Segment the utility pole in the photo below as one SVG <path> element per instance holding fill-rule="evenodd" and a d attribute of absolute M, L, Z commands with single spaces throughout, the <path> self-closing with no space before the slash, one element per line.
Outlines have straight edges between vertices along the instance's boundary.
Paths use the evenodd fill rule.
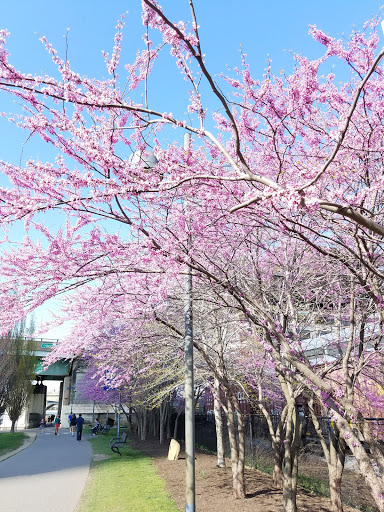
<path fill-rule="evenodd" d="M 192 269 L 187 265 L 185 283 L 184 310 L 185 327 L 184 338 L 185 364 L 185 443 L 186 465 L 186 512 L 195 512 L 195 433 L 194 410 L 194 372 L 193 349 L 193 324 L 192 301 Z M 188 235 L 188 250 L 191 246 L 191 236 L 189 226 L 188 198 L 186 198 L 184 204 Z M 190 134 L 186 133 L 184 137 L 184 148 L 187 153 L 189 150 Z"/>

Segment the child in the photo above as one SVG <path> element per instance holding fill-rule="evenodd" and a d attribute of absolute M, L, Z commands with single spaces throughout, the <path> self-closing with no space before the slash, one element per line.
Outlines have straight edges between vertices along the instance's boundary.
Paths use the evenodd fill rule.
<path fill-rule="evenodd" d="M 43 434 L 43 432 L 45 425 L 45 421 L 43 417 L 40 422 L 39 428 L 40 430 L 40 434 Z"/>

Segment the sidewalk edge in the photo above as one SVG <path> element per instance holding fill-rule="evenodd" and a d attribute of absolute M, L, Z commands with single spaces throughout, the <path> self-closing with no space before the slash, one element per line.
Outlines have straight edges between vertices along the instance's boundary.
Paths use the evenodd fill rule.
<path fill-rule="evenodd" d="M 29 446 L 35 441 L 36 437 L 36 433 L 24 432 L 25 433 L 26 433 L 28 437 L 18 449 L 8 452 L 2 456 L 0 456 L 0 462 L 1 462 L 15 455 Z"/>

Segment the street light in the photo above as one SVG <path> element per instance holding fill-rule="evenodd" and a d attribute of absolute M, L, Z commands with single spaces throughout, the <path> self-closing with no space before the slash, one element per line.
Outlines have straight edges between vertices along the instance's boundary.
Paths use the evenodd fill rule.
<path fill-rule="evenodd" d="M 186 512 L 195 512 L 195 433 L 194 410 L 194 371 L 193 348 L 193 320 L 192 287 L 192 271 L 190 266 L 187 265 L 185 282 L 184 307 L 184 319 L 185 323 L 184 340 L 185 366 L 185 443 L 186 465 Z M 190 134 L 186 133 L 184 137 L 184 150 L 188 153 L 190 140 Z M 187 226 L 188 236 L 187 246 L 190 251 L 192 241 L 189 226 Z M 186 200 L 184 204 L 187 224 L 189 220 L 188 215 L 188 203 Z"/>
<path fill-rule="evenodd" d="M 142 166 L 146 171 L 153 168 L 158 164 L 158 160 L 153 151 L 147 150 L 143 150 L 141 151 L 137 151 L 132 154 L 129 160 L 131 165 L 138 165 Z"/>
<path fill-rule="evenodd" d="M 186 512 L 195 512 L 195 434 L 194 401 L 194 371 L 193 348 L 193 325 L 192 302 L 192 270 L 188 265 L 186 271 L 184 298 L 184 319 L 185 323 L 184 340 L 185 368 L 185 443 L 186 465 Z M 158 161 L 153 151 L 147 150 L 134 152 L 130 159 L 130 164 L 141 164 L 145 170 L 149 170 L 155 167 Z M 184 149 L 186 153 L 189 149 L 190 133 L 184 134 Z M 188 237 L 188 248 L 191 248 L 191 236 L 189 232 Z M 184 201 L 184 207 L 188 216 L 188 202 Z M 189 231 L 188 225 L 186 230 Z"/>

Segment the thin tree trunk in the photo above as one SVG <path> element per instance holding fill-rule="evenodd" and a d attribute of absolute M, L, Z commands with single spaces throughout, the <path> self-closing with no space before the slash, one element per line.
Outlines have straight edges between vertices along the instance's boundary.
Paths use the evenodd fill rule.
<path fill-rule="evenodd" d="M 238 454 L 239 452 L 238 461 L 238 468 L 239 482 L 241 482 L 240 495 L 241 498 L 244 498 L 246 493 L 245 492 L 245 431 L 242 413 L 240 409 L 239 403 L 235 397 L 233 397 L 234 403 L 235 408 L 237 413 L 237 420 L 238 442 Z"/>
<path fill-rule="evenodd" d="M 244 474 L 241 473 L 239 463 L 239 452 L 236 431 L 235 421 L 233 407 L 230 399 L 228 399 L 227 412 L 228 430 L 229 436 L 231 455 L 232 476 L 233 482 L 233 494 L 234 498 L 245 498 L 245 493 Z"/>
<path fill-rule="evenodd" d="M 280 439 L 276 441 L 272 440 L 273 458 L 273 470 L 272 477 L 274 485 L 280 488 L 284 487 L 283 486 L 283 453 Z"/>
<path fill-rule="evenodd" d="M 379 512 L 384 512 L 384 482 L 382 477 L 377 475 L 373 469 L 372 462 L 358 438 L 354 433 L 348 422 L 341 414 L 334 410 L 333 411 L 334 417 L 339 431 L 358 463 L 360 472 L 369 487 L 377 508 Z"/>
<path fill-rule="evenodd" d="M 136 407 L 136 415 L 137 433 L 138 436 L 141 440 L 141 425 L 142 427 L 141 416 L 142 414 L 138 407 L 137 409 Z"/>
<path fill-rule="evenodd" d="M 155 409 L 150 412 L 150 425 L 152 428 L 152 432 L 154 437 L 157 436 L 158 432 L 158 419 L 160 414 L 159 409 Z"/>
<path fill-rule="evenodd" d="M 146 440 L 147 430 L 147 410 L 144 408 L 142 412 L 141 419 L 141 428 L 140 439 L 142 440 Z"/>
<path fill-rule="evenodd" d="M 178 423 L 180 415 L 181 415 L 182 411 L 178 411 L 177 415 L 175 419 L 174 429 L 173 438 L 173 439 L 177 440 Z"/>
<path fill-rule="evenodd" d="M 297 489 L 298 459 L 300 446 L 301 432 L 301 427 L 296 407 L 293 401 L 289 406 L 287 417 L 287 421 L 285 441 L 283 477 L 283 494 L 284 512 L 297 512 L 297 503 L 296 505 Z"/>
<path fill-rule="evenodd" d="M 330 508 L 331 512 L 343 512 L 343 508 L 341 496 L 341 490 L 342 476 L 343 468 L 337 463 L 333 463 L 328 469 L 329 473 L 330 491 L 330 500 L 331 504 Z"/>
<path fill-rule="evenodd" d="M 126 411 L 123 404 L 121 404 L 121 408 L 125 416 L 130 427 L 130 432 L 132 432 L 132 418 L 131 409 L 132 408 L 128 407 L 128 411 Z"/>
<path fill-rule="evenodd" d="M 292 483 L 292 473 L 293 465 L 291 449 L 292 437 L 292 431 L 293 427 L 292 422 L 292 417 L 293 409 L 290 405 L 287 417 L 287 422 L 285 440 L 284 460 L 283 477 L 283 494 L 284 512 L 296 512 L 296 502 L 295 497 L 293 493 Z"/>
<path fill-rule="evenodd" d="M 160 444 L 163 444 L 164 440 L 165 422 L 166 422 L 167 412 L 167 407 L 168 403 L 166 398 L 160 405 L 159 412 L 159 440 Z"/>
<path fill-rule="evenodd" d="M 214 379 L 214 412 L 216 433 L 217 445 L 217 466 L 221 468 L 226 467 L 224 450 L 223 433 L 223 424 L 219 397 L 220 395 L 220 385 L 219 381 L 216 376 Z"/>
<path fill-rule="evenodd" d="M 287 411 L 287 407 L 284 408 L 280 416 L 278 424 L 275 431 L 271 416 L 269 412 L 265 407 L 263 403 L 261 386 L 259 383 L 259 400 L 258 405 L 267 422 L 268 429 L 271 437 L 274 463 L 273 466 L 273 484 L 282 489 L 283 485 L 283 448 L 282 439 L 283 425 L 285 421 Z"/>
<path fill-rule="evenodd" d="M 330 463 L 328 468 L 329 474 L 330 497 L 331 505 L 331 512 L 343 512 L 343 507 L 342 503 L 341 490 L 342 476 L 344 468 L 346 446 L 345 442 L 341 437 L 336 425 L 331 428 L 330 457 Z"/>
<path fill-rule="evenodd" d="M 131 434 L 133 432 L 132 415 L 132 408 L 130 405 L 128 408 L 128 416 L 126 413 L 126 415 L 130 429 Z"/>
<path fill-rule="evenodd" d="M 245 453 L 245 436 L 241 412 L 238 415 L 239 445 L 236 434 L 236 427 L 234 419 L 233 405 L 238 404 L 236 395 L 227 379 L 226 374 L 225 365 L 223 357 L 223 349 L 220 336 L 217 337 L 218 358 L 218 362 L 213 362 L 209 356 L 198 343 L 195 342 L 195 346 L 202 355 L 212 371 L 219 379 L 221 384 L 225 389 L 228 403 L 227 408 L 227 419 L 230 442 L 231 454 L 231 460 L 233 483 L 233 494 L 235 498 L 245 498 L 245 480 L 244 475 Z M 233 404 L 230 401 L 233 400 Z"/>
<path fill-rule="evenodd" d="M 171 413 L 170 402 L 168 402 L 168 411 L 167 416 L 166 431 L 167 439 L 169 440 L 171 437 Z"/>
<path fill-rule="evenodd" d="M 341 485 L 345 459 L 345 452 L 346 446 L 345 442 L 341 437 L 339 432 L 336 426 L 330 426 L 330 443 L 329 450 L 319 422 L 314 410 L 313 402 L 313 398 L 308 401 L 308 404 L 313 424 L 321 443 L 326 461 L 327 462 L 330 493 L 330 502 L 331 512 L 343 512 L 343 508 L 341 494 Z"/>

